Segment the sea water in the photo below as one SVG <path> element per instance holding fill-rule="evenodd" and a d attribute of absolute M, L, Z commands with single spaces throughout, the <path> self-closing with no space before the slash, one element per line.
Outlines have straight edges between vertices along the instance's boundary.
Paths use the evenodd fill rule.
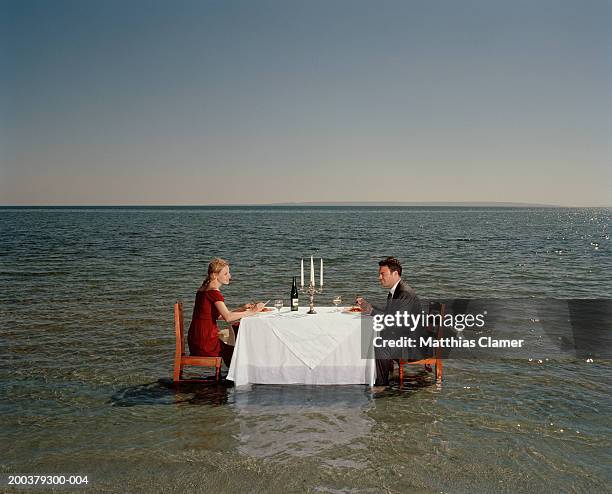
<path fill-rule="evenodd" d="M 173 302 L 183 299 L 188 326 L 194 297 L 211 258 L 219 256 L 231 262 L 232 283 L 222 290 L 230 308 L 251 300 L 284 299 L 288 303 L 292 278 L 300 275 L 300 258 L 305 258 L 307 280 L 310 256 L 324 257 L 324 293 L 316 297 L 319 304 L 330 305 L 337 294 L 348 304 L 357 295 L 384 302 L 386 294 L 377 280 L 377 261 L 391 254 L 403 261 L 403 278 L 425 299 L 493 299 L 515 304 L 510 323 L 517 332 L 544 338 L 537 311 L 547 300 L 608 299 L 612 291 L 610 209 L 299 207 L 96 207 L 87 208 L 0 208 L 0 410 L 1 474 L 88 475 L 88 492 L 369 492 L 600 492 L 610 485 L 611 361 L 543 353 L 529 357 L 481 360 L 459 359 L 445 362 L 443 384 L 433 384 L 430 373 L 412 372 L 406 386 L 375 395 L 364 386 L 254 386 L 245 390 L 212 383 L 189 385 L 177 391 L 170 386 L 174 351 Z"/>

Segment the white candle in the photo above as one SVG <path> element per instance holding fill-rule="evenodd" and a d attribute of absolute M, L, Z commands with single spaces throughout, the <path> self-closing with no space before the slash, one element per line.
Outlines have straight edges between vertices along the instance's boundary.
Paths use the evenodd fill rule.
<path fill-rule="evenodd" d="M 304 288 L 304 261 L 302 257 L 301 262 L 301 287 Z"/>
<path fill-rule="evenodd" d="M 310 270 L 310 282 L 314 287 L 315 283 L 315 279 L 314 266 L 313 258 L 311 255 Z"/>
<path fill-rule="evenodd" d="M 321 257 L 320 262 L 320 286 L 323 287 L 323 260 Z"/>

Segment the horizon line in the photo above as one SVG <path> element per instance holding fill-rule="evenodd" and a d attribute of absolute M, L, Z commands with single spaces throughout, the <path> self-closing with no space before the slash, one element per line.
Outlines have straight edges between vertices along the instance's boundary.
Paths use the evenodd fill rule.
<path fill-rule="evenodd" d="M 442 202 L 441 201 L 421 202 L 381 201 L 311 201 L 306 202 L 258 203 L 237 203 L 185 204 L 67 204 L 0 204 L 0 208 L 59 208 L 82 207 L 91 208 L 134 207 L 250 207 L 378 207 L 478 207 L 501 208 L 515 207 L 532 208 L 612 208 L 612 206 L 574 206 L 554 204 L 512 202 L 464 201 Z"/>

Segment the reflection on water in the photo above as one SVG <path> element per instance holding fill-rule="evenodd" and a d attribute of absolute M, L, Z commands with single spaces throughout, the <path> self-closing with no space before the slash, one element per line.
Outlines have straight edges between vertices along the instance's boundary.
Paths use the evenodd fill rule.
<path fill-rule="evenodd" d="M 366 415 L 371 403 L 371 399 L 364 386 L 263 386 L 253 385 L 250 390 L 234 390 L 232 407 L 236 414 L 239 427 L 239 453 L 259 458 L 265 458 L 284 463 L 296 457 L 316 456 L 325 459 L 325 452 L 339 448 L 363 449 L 367 446 L 361 441 L 368 436 L 374 421 Z M 363 466 L 361 461 L 357 463 L 346 460 L 344 465 L 356 468 Z M 328 462 L 339 461 L 335 458 L 326 458 Z"/>
<path fill-rule="evenodd" d="M 228 403 L 228 388 L 232 387 L 232 383 L 224 380 L 216 382 L 213 375 L 203 381 L 186 381 L 176 384 L 170 379 L 160 379 L 156 382 L 124 388 L 114 393 L 111 399 L 112 406 L 126 407 L 148 405 L 222 405 Z"/>

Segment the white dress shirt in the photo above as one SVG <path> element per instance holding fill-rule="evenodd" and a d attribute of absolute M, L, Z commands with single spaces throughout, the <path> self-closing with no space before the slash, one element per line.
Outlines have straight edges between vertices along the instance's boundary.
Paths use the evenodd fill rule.
<path fill-rule="evenodd" d="M 391 289 L 390 287 L 389 293 L 391 296 L 392 299 L 394 294 L 394 293 L 397 287 L 401 280 L 401 279 L 397 281 Z"/>

